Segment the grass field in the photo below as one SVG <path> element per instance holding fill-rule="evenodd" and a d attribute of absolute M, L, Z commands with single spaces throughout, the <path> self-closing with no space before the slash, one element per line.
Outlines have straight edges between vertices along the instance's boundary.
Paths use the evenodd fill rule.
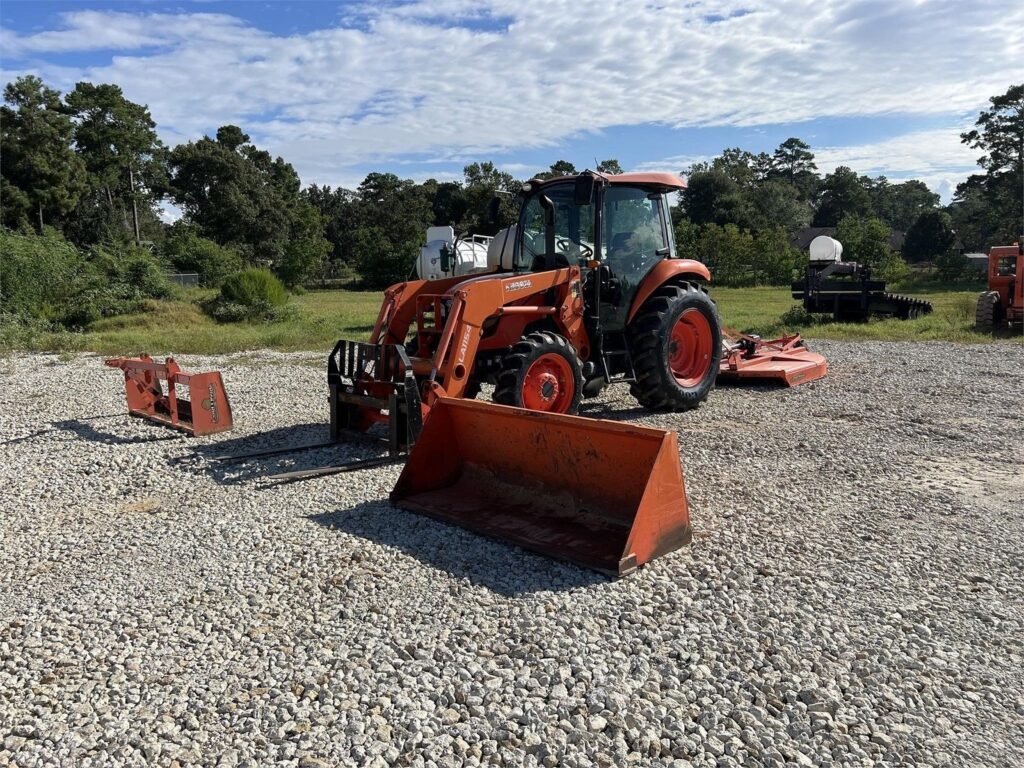
<path fill-rule="evenodd" d="M 314 291 L 293 297 L 296 317 L 275 323 L 218 324 L 203 314 L 195 302 L 207 295 L 196 290 L 177 301 L 148 301 L 145 312 L 103 319 L 92 324 L 84 333 L 40 334 L 31 341 L 29 348 L 46 351 L 84 350 L 107 354 L 133 354 L 144 351 L 154 354 L 217 354 L 267 348 L 288 351 L 327 351 L 338 338 L 367 338 L 382 300 L 380 292 Z M 785 327 L 780 321 L 784 313 L 795 305 L 787 288 L 712 288 L 712 292 L 727 328 L 769 336 L 796 329 L 809 338 L 857 340 L 945 340 L 969 343 L 992 341 L 993 337 L 972 330 L 977 288 L 914 293 L 934 303 L 935 313 L 912 321 L 882 320 L 862 324 L 826 323 L 802 327 Z M 1021 344 L 1022 336 L 1004 337 Z"/>

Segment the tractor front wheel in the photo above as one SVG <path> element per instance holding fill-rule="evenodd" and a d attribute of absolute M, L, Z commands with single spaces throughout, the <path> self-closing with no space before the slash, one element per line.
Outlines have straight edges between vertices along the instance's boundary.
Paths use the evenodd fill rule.
<path fill-rule="evenodd" d="M 563 335 L 547 332 L 537 332 L 524 336 L 505 358 L 493 395 L 493 402 L 539 411 L 575 414 L 580 406 L 583 386 L 582 365 L 576 352 Z"/>
<path fill-rule="evenodd" d="M 979 295 L 976 310 L 976 325 L 979 329 L 990 330 L 1001 323 L 1000 308 L 1000 294 L 996 291 L 983 292 Z"/>
<path fill-rule="evenodd" d="M 645 302 L 629 328 L 630 347 L 636 379 L 631 388 L 631 393 L 643 407 L 653 411 L 685 411 L 695 408 L 706 399 L 718 375 L 722 351 L 721 325 L 715 305 L 706 292 L 697 285 L 684 283 L 663 286 Z"/>

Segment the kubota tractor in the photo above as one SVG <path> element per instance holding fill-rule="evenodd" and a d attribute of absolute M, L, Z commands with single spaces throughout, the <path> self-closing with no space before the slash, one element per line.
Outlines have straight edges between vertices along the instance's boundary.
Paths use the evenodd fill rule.
<path fill-rule="evenodd" d="M 976 310 L 976 326 L 982 329 L 990 329 L 1024 324 L 1024 235 L 1015 245 L 991 247 L 988 257 L 988 289 L 979 295 Z"/>
<path fill-rule="evenodd" d="M 493 401 L 537 411 L 574 414 L 583 398 L 596 395 L 611 382 L 628 382 L 634 397 L 645 408 L 656 411 L 683 411 L 700 405 L 714 385 L 723 351 L 719 315 L 702 285 L 712 277 L 703 263 L 677 257 L 667 197 L 685 186 L 679 178 L 669 173 L 583 174 L 523 184 L 518 222 L 492 239 L 488 249 L 489 273 L 400 283 L 388 289 L 369 343 L 341 340 L 328 361 L 333 437 L 344 428 L 365 430 L 376 422 L 390 423 L 394 449 L 416 441 L 424 417 L 438 397 L 474 398 L 483 382 L 494 384 Z"/>

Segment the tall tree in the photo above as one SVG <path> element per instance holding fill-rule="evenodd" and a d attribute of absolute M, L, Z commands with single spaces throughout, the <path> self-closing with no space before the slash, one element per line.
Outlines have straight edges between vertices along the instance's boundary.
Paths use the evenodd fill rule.
<path fill-rule="evenodd" d="M 818 176 L 813 154 L 808 144 L 796 137 L 791 137 L 780 144 L 771 157 L 769 176 L 786 179 L 798 192 L 801 200 L 808 203 L 814 200 L 820 180 Z"/>
<path fill-rule="evenodd" d="M 571 162 L 564 160 L 558 160 L 550 166 L 548 170 L 534 175 L 534 178 L 547 179 L 574 175 L 579 172 Z"/>
<path fill-rule="evenodd" d="M 689 174 L 687 185 L 680 197 L 682 209 L 688 218 L 698 225 L 715 224 L 721 226 L 731 224 L 746 227 L 750 219 L 749 205 L 740 186 L 730 175 L 719 169 L 710 168 Z"/>
<path fill-rule="evenodd" d="M 747 195 L 750 206 L 750 228 L 756 231 L 771 230 L 779 226 L 786 232 L 791 233 L 808 226 L 811 220 L 812 210 L 810 205 L 803 197 L 798 187 L 784 177 L 767 179 L 756 185 Z"/>
<path fill-rule="evenodd" d="M 911 180 L 891 185 L 883 175 L 871 180 L 867 188 L 872 201 L 872 208 L 877 216 L 887 223 L 894 229 L 906 232 L 924 212 L 938 209 L 940 201 L 939 195 L 933 192 L 920 180 Z"/>
<path fill-rule="evenodd" d="M 847 166 L 838 166 L 833 173 L 826 176 L 821 186 L 821 200 L 813 221 L 815 226 L 828 227 L 837 226 L 841 220 L 847 217 L 868 218 L 872 213 L 870 194 L 859 176 Z"/>
<path fill-rule="evenodd" d="M 907 231 L 902 251 L 906 259 L 912 262 L 936 258 L 949 252 L 955 244 L 956 234 L 953 229 L 951 216 L 945 211 L 928 210 L 923 212 Z"/>
<path fill-rule="evenodd" d="M 74 136 L 75 145 L 86 166 L 91 192 L 89 203 L 104 210 L 107 219 L 115 217 L 135 240 L 141 239 L 139 208 L 147 208 L 151 221 L 157 195 L 166 189 L 167 179 L 164 147 L 156 134 L 156 126 L 147 107 L 127 100 L 118 86 L 107 84 L 96 85 L 80 81 L 65 98 L 66 110 L 75 123 Z"/>
<path fill-rule="evenodd" d="M 962 142 L 985 153 L 977 161 L 986 172 L 980 182 L 986 193 L 995 218 L 1004 220 L 997 230 L 988 234 L 992 238 L 1008 238 L 1024 232 L 1024 84 L 1010 86 L 1006 93 L 990 98 L 991 107 L 981 112 L 973 130 L 961 134 Z"/>
<path fill-rule="evenodd" d="M 322 223 L 318 213 L 300 194 L 300 180 L 293 166 L 253 146 L 239 127 L 230 125 L 219 128 L 215 139 L 207 137 L 175 147 L 169 154 L 172 195 L 188 220 L 199 226 L 201 234 L 223 245 L 235 245 L 251 263 L 273 267 L 287 283 L 296 283 L 330 251 L 330 244 L 324 239 Z"/>
<path fill-rule="evenodd" d="M 4 90 L 5 103 L 0 109 L 0 132 L 2 192 L 3 223 L 9 226 L 18 226 L 32 221 L 41 232 L 46 224 L 60 224 L 65 215 L 74 209 L 84 189 L 84 165 L 71 147 L 73 127 L 61 104 L 59 92 L 45 86 L 40 78 L 28 75 L 9 83 Z"/>

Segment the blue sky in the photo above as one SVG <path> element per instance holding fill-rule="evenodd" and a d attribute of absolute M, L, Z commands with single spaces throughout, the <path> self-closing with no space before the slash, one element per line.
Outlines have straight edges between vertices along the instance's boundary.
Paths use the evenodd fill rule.
<path fill-rule="evenodd" d="M 212 133 L 225 122 L 241 125 L 258 144 L 294 163 L 304 181 L 354 187 L 369 170 L 388 170 L 419 180 L 460 178 L 463 164 L 489 158 L 522 179 L 562 158 L 591 168 L 600 159 L 616 157 L 626 169 L 681 170 L 730 146 L 768 152 L 791 135 L 810 142 L 823 172 L 841 164 L 895 180 L 921 178 L 945 197 L 974 167 L 976 154 L 957 139 L 990 97 L 1022 79 L 1024 68 L 1018 42 L 1004 31 L 1024 28 L 1024 3 L 1014 0 L 782 0 L 770 3 L 735 0 L 543 0 L 411 0 L 403 2 L 22 2 L 6 0 L 0 8 L 4 81 L 31 71 L 63 91 L 79 80 L 119 83 L 129 98 L 149 105 L 165 141 L 171 144 Z"/>

